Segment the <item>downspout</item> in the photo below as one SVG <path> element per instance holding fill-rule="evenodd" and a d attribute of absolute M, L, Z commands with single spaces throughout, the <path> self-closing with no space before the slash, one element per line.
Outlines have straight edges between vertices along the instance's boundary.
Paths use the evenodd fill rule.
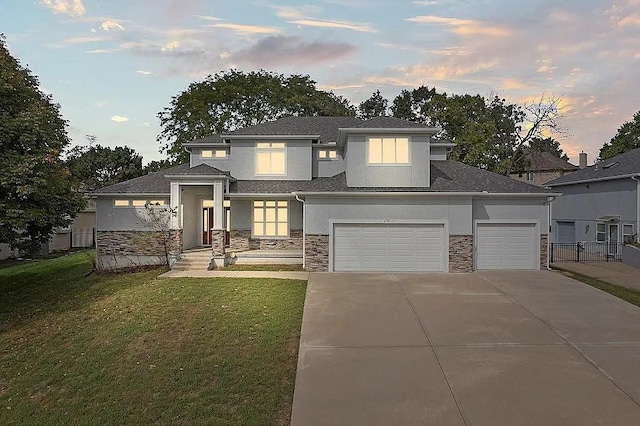
<path fill-rule="evenodd" d="M 297 193 L 293 192 L 292 194 L 293 194 L 298 202 L 302 203 L 303 207 L 303 264 L 302 262 L 303 270 L 306 266 L 306 205 L 304 200 L 299 197 Z"/>
<path fill-rule="evenodd" d="M 557 197 L 553 196 L 552 197 L 548 197 L 547 201 L 548 209 L 548 217 L 547 240 L 547 270 L 551 270 L 550 264 L 551 256 L 551 250 L 550 250 L 552 242 L 551 243 L 552 215 L 552 202 Z"/>
<path fill-rule="evenodd" d="M 638 228 L 640 228 L 640 178 L 637 176 L 633 176 L 630 178 L 637 182 L 636 195 L 637 200 L 636 211 L 636 226 L 634 231 L 636 235 L 636 242 L 640 242 L 640 233 Z"/>

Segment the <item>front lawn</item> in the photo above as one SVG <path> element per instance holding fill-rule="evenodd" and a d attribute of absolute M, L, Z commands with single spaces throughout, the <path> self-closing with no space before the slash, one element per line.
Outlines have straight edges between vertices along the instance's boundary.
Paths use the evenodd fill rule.
<path fill-rule="evenodd" d="M 155 279 L 160 270 L 112 275 L 90 275 L 90 260 L 85 252 L 54 259 L 23 263 L 0 269 L 0 424 L 150 424 L 288 424 L 292 400 L 301 319 L 306 285 L 304 281 L 266 279 Z"/>

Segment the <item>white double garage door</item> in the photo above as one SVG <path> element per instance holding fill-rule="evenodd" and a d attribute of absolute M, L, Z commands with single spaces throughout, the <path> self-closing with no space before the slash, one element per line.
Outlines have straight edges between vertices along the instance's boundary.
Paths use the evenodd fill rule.
<path fill-rule="evenodd" d="M 335 223 L 333 227 L 332 250 L 332 270 L 339 272 L 361 271 L 378 272 L 443 272 L 449 269 L 449 250 L 445 224 L 365 223 Z M 508 269 L 519 270 L 529 270 L 538 269 L 538 249 L 539 241 L 534 224 L 499 223 L 477 223 L 474 241 L 474 269 L 483 270 Z"/>

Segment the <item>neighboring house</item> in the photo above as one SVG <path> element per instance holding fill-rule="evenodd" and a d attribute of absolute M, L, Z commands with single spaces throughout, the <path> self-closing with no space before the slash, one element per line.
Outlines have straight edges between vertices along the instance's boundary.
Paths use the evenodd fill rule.
<path fill-rule="evenodd" d="M 579 167 L 572 164 L 547 152 L 531 151 L 526 155 L 529 165 L 525 171 L 510 174 L 511 178 L 521 181 L 541 186 L 552 180 L 577 170 Z"/>
<path fill-rule="evenodd" d="M 311 271 L 423 271 L 468 272 L 478 269 L 539 269 L 547 260 L 548 201 L 552 195 L 541 188 L 447 159 L 447 149 L 453 145 L 432 140 L 439 129 L 390 117 L 379 117 L 364 121 L 347 117 L 289 117 L 186 143 L 191 162 L 98 190 L 94 194 L 97 198 L 97 259 L 102 268 L 158 262 L 160 258 L 158 239 L 136 219 L 146 202 L 177 207 L 180 213 L 172 220 L 173 256 L 193 247 L 211 246 L 212 263 L 219 267 L 230 260 L 230 256 L 243 250 L 285 249 L 299 251 L 305 268 Z"/>
<path fill-rule="evenodd" d="M 547 186 L 563 195 L 552 202 L 552 237 L 555 242 L 590 242 L 611 243 L 624 242 L 638 239 L 637 231 L 640 220 L 640 148 L 638 148 L 549 182 Z"/>
<path fill-rule="evenodd" d="M 38 255 L 44 256 L 55 251 L 65 251 L 74 248 L 94 247 L 95 243 L 94 239 L 96 222 L 96 204 L 94 199 L 87 199 L 87 206 L 81 211 L 77 215 L 69 226 L 64 228 L 56 228 L 50 236 L 50 242 L 42 244 Z M 12 250 L 7 244 L 0 244 L 0 259 L 5 259 L 22 255 L 18 250 Z"/>

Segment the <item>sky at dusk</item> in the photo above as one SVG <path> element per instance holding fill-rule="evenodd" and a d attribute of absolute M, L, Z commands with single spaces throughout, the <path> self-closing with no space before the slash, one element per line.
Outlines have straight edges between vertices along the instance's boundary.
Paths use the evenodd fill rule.
<path fill-rule="evenodd" d="M 321 89 L 341 94 L 357 105 L 377 89 L 391 101 L 401 90 L 426 85 L 448 93 L 498 95 L 516 104 L 537 99 L 543 94 L 561 97 L 564 109 L 561 123 L 567 134 L 559 140 L 575 164 L 581 149 L 588 153 L 590 165 L 600 149 L 640 107 L 640 0 L 509 1 L 455 0 L 319 0 L 315 1 L 221 0 L 0 0 L 0 32 L 5 34 L 10 52 L 39 77 L 43 92 L 52 94 L 69 124 L 69 134 L 74 144 L 85 144 L 85 135 L 95 135 L 102 146 L 131 146 L 148 161 L 162 159 L 156 137 L 160 131 L 157 113 L 192 82 L 230 68 L 247 71 L 261 69 L 287 74 L 309 74 Z"/>

